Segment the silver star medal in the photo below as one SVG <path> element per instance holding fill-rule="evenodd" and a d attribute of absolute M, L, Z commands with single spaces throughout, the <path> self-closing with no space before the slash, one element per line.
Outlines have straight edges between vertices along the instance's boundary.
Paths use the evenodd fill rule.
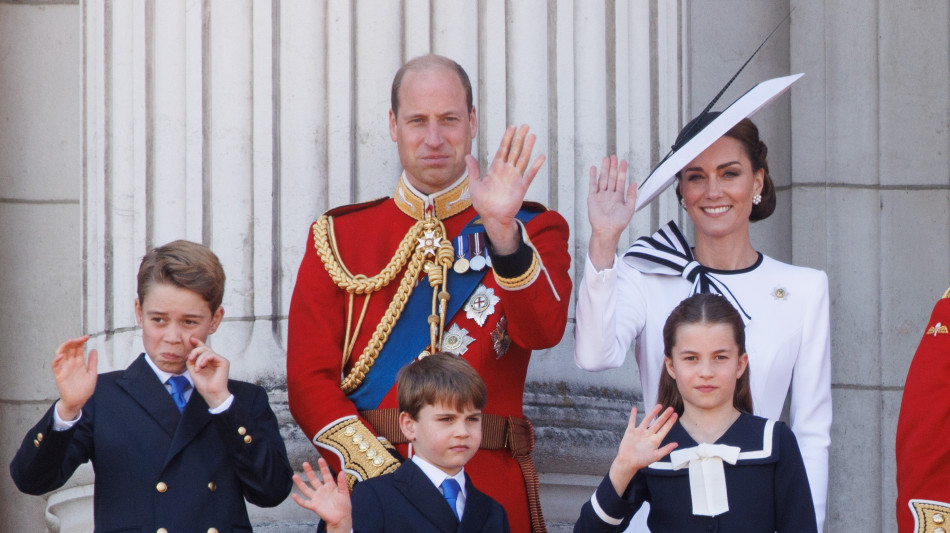
<path fill-rule="evenodd" d="M 495 295 L 493 289 L 480 284 L 470 297 L 465 306 L 466 316 L 470 319 L 474 320 L 479 326 L 483 326 L 488 316 L 494 313 L 496 304 L 500 302 L 500 298 Z"/>
<path fill-rule="evenodd" d="M 435 231 L 425 231 L 423 237 L 418 239 L 417 249 L 423 250 L 425 255 L 435 255 L 436 250 L 439 248 L 441 242 L 441 238 L 435 235 Z"/>
<path fill-rule="evenodd" d="M 442 342 L 442 350 L 460 356 L 466 353 L 468 345 L 472 343 L 475 339 L 468 335 L 468 331 L 453 323 L 448 331 L 444 334 Z"/>

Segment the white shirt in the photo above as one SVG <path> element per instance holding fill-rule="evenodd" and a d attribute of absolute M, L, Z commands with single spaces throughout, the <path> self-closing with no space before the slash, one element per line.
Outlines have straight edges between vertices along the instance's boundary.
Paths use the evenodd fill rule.
<path fill-rule="evenodd" d="M 781 418 L 787 392 L 791 391 L 790 422 L 802 453 L 815 506 L 819 530 L 824 522 L 828 475 L 828 453 L 832 420 L 829 305 L 827 276 L 822 271 L 785 264 L 763 255 L 760 262 L 750 268 L 736 271 L 712 271 L 726 285 L 751 318 L 746 328 L 746 348 L 749 356 L 750 382 L 755 414 L 767 418 Z M 671 311 L 689 294 L 692 284 L 682 277 L 642 273 L 615 256 L 614 268 L 597 272 L 588 256 L 583 279 L 579 285 L 576 318 L 575 362 L 582 370 L 597 371 L 619 367 L 636 339 L 635 355 L 639 369 L 645 409 L 651 409 L 656 403 L 659 379 L 664 369 L 662 328 Z"/>
<path fill-rule="evenodd" d="M 460 518 L 463 516 L 467 497 L 466 490 L 466 483 L 464 471 L 464 467 L 454 476 L 450 476 L 434 465 L 422 457 L 417 454 L 412 456 L 411 460 L 421 469 L 441 493 L 441 485 L 445 480 L 450 478 L 454 479 L 459 483 L 460 489 L 456 502 L 456 509 Z"/>

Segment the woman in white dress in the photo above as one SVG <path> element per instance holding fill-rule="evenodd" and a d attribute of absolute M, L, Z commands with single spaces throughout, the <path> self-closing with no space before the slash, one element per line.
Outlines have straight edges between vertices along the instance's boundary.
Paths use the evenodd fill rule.
<path fill-rule="evenodd" d="M 785 264 L 756 251 L 750 240 L 750 222 L 767 218 L 775 207 L 775 190 L 768 172 L 767 148 L 759 138 L 757 127 L 745 118 L 683 168 L 676 176 L 677 195 L 697 230 L 692 248 L 672 221 L 648 238 L 640 238 L 622 258 L 615 255 L 620 237 L 633 215 L 637 191 L 635 185 L 626 188 L 626 162 L 606 157 L 599 173 L 592 167 L 588 205 L 591 233 L 589 249 L 577 302 L 575 362 L 583 370 L 598 371 L 619 367 L 634 341 L 645 406 L 654 406 L 663 365 L 662 326 L 673 308 L 696 291 L 721 293 L 739 310 L 745 321 L 752 394 L 756 415 L 777 420 L 790 393 L 790 425 L 800 445 L 814 501 L 819 532 L 824 521 L 832 414 L 828 284 L 823 271 Z M 701 130 L 719 114 L 711 112 L 688 124 L 684 132 Z M 673 150 L 689 140 L 682 132 Z"/>

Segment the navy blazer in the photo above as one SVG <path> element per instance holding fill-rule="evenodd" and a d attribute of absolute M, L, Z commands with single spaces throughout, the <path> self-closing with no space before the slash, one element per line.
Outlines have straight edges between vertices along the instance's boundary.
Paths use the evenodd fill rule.
<path fill-rule="evenodd" d="M 94 498 L 95 527 L 97 532 L 154 531 L 161 527 L 171 531 L 252 531 L 244 499 L 261 507 L 275 506 L 286 498 L 292 487 L 292 471 L 273 411 L 263 387 L 229 379 L 228 387 L 235 398 L 229 410 L 213 416 L 201 395 L 194 391 L 182 414 L 142 354 L 125 370 L 99 374 L 94 395 L 84 404 L 80 421 L 67 431 L 52 431 L 53 406 L 27 434 L 9 468 L 16 486 L 25 493 L 39 495 L 63 486 L 79 465 L 91 459 L 95 471 Z"/>
<path fill-rule="evenodd" d="M 441 533 L 509 532 L 509 527 L 506 512 L 500 504 L 474 487 L 466 473 L 466 503 L 461 522 L 458 521 L 440 491 L 413 461 L 407 460 L 395 472 L 357 483 L 352 494 L 353 524 L 355 533 L 388 532 Z"/>

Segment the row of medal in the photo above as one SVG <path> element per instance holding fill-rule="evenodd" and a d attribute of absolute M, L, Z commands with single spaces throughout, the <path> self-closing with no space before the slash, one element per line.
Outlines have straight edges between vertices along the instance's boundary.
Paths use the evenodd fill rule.
<path fill-rule="evenodd" d="M 456 259 L 453 266 L 453 270 L 460 275 L 470 270 L 479 271 L 491 266 L 491 260 L 487 250 L 487 238 L 484 232 L 478 232 L 459 236 L 455 238 L 455 243 Z"/>

